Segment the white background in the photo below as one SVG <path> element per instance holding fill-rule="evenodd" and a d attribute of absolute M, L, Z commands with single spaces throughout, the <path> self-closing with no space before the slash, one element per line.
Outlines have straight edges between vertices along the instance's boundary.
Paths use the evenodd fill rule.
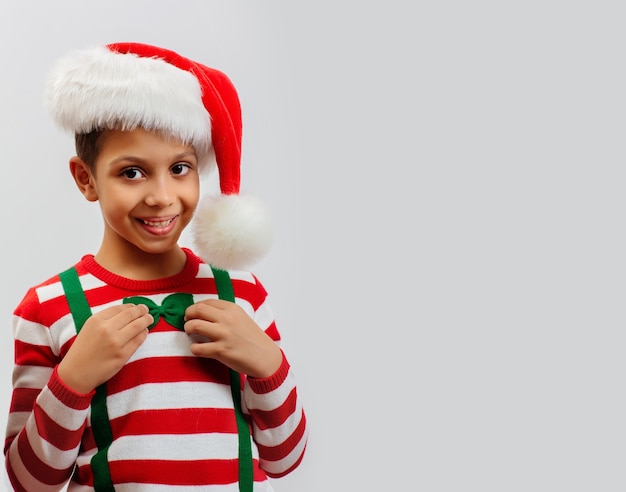
<path fill-rule="evenodd" d="M 74 142 L 54 127 L 42 104 L 43 81 L 49 65 L 69 50 L 105 42 L 140 41 L 167 47 L 229 73 L 241 95 L 244 117 L 243 188 L 266 200 L 277 222 L 274 249 L 255 269 L 270 293 L 287 353 L 297 374 L 311 433 L 308 452 L 300 468 L 274 485 L 278 492 L 362 491 L 489 492 L 626 491 L 626 408 L 624 394 L 624 296 L 626 289 L 624 216 L 626 92 L 624 8 L 619 1 L 340 1 L 81 1 L 27 2 L 0 0 L 0 166 L 1 255 L 0 426 L 5 426 L 10 396 L 12 357 L 11 313 L 28 287 L 56 273 L 98 247 L 101 223 L 97 205 L 86 203 L 74 187 L 66 167 Z"/>

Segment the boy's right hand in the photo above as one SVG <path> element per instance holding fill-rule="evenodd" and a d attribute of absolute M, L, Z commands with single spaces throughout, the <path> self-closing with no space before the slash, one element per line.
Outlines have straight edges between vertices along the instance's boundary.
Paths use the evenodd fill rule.
<path fill-rule="evenodd" d="M 85 323 L 65 356 L 58 366 L 58 376 L 69 388 L 80 394 L 87 394 L 103 383 L 107 381 L 117 373 L 146 339 L 149 325 L 154 321 L 145 305 L 123 304 L 109 307 L 91 316 Z"/>

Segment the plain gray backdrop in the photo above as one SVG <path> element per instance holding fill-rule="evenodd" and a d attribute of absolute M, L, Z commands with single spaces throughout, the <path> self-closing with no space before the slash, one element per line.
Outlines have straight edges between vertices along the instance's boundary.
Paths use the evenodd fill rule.
<path fill-rule="evenodd" d="M 624 298 L 626 291 L 625 177 L 626 83 L 623 1 L 349 1 L 140 0 L 26 2 L 0 0 L 0 137 L 2 240 L 0 263 L 0 427 L 5 427 L 11 391 L 12 311 L 28 288 L 67 267 L 99 246 L 101 223 L 97 205 L 86 202 L 75 188 L 66 165 L 73 151 L 72 138 L 55 128 L 43 106 L 43 84 L 48 67 L 69 50 L 107 42 L 140 41 L 169 48 L 229 73 L 241 96 L 244 121 L 242 187 L 267 202 L 277 222 L 272 252 L 253 269 L 270 293 L 285 347 L 297 375 L 311 434 L 305 462 L 289 476 L 274 482 L 277 492 L 364 491 L 485 492 L 626 491 L 626 401 L 624 397 Z"/>

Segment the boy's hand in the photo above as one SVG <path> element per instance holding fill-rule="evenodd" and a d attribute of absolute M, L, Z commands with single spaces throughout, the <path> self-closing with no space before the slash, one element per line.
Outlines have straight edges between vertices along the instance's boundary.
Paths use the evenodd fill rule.
<path fill-rule="evenodd" d="M 145 305 L 124 304 L 109 307 L 91 316 L 86 322 L 58 367 L 58 374 L 61 380 L 69 387 L 78 393 L 83 394 L 89 393 L 101 384 L 107 381 L 117 373 L 145 340 L 148 333 L 147 327 L 152 323 L 153 319 Z"/>
<path fill-rule="evenodd" d="M 187 308 L 185 315 L 186 321 L 184 327 L 186 333 L 200 335 L 208 338 L 208 342 L 196 343 L 191 344 L 191 351 L 196 356 L 216 359 L 234 370 L 252 377 L 263 378 L 271 376 L 280 366 L 282 362 L 282 354 L 278 346 L 247 314 L 242 308 L 230 301 L 212 299 L 199 302 Z"/>

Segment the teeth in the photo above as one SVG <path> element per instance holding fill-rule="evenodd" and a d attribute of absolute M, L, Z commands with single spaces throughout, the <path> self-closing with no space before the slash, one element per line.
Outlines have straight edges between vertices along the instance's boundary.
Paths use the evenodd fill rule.
<path fill-rule="evenodd" d="M 151 221 L 143 220 L 144 224 L 148 225 L 152 227 L 156 227 L 161 228 L 166 226 L 170 223 L 172 219 L 168 219 L 170 220 L 158 221 L 154 221 L 156 222 Z"/>

